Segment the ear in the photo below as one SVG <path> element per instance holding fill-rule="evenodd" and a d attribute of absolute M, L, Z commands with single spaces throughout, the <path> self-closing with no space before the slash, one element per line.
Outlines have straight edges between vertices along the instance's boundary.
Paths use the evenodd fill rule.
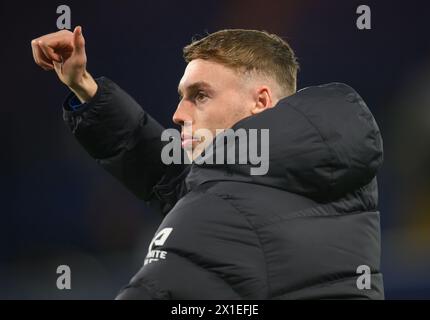
<path fill-rule="evenodd" d="M 269 87 L 265 86 L 263 86 L 259 88 L 258 89 L 255 96 L 255 106 L 251 109 L 251 113 L 254 115 L 262 112 L 274 106 L 272 92 Z"/>

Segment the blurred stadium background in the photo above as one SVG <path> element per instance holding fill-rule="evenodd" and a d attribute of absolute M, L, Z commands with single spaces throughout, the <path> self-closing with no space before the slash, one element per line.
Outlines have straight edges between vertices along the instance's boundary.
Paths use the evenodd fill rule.
<path fill-rule="evenodd" d="M 79 146 L 63 123 L 61 104 L 68 91 L 57 79 L 55 74 L 42 71 L 33 63 L 30 45 L 31 38 L 56 31 L 57 5 L 66 4 L 72 9 L 72 25 L 82 25 L 87 42 L 88 68 L 94 76 L 107 75 L 129 92 L 150 114 L 167 127 L 172 127 L 171 118 L 177 102 L 176 87 L 185 66 L 181 55 L 183 46 L 189 43 L 192 37 L 225 28 L 250 28 L 264 30 L 281 35 L 291 44 L 300 60 L 299 88 L 335 81 L 350 84 L 361 94 L 374 114 L 382 131 L 385 145 L 385 164 L 379 176 L 382 229 L 382 268 L 385 280 L 386 299 L 430 298 L 430 37 L 429 6 L 423 1 L 413 0 L 400 4 L 390 1 L 256 1 L 100 1 L 48 1 L 38 2 L 1 1 L 0 6 L 0 20 L 2 43 L 0 51 L 1 73 L 0 133 L 1 137 L 0 178 L 0 299 L 112 299 L 120 289 L 141 266 L 150 240 L 160 221 L 159 217 L 100 168 Z M 356 8 L 361 4 L 368 4 L 372 10 L 372 30 L 360 31 L 356 28 Z M 56 288 L 56 267 L 62 263 L 72 268 L 72 290 L 61 291 Z"/>

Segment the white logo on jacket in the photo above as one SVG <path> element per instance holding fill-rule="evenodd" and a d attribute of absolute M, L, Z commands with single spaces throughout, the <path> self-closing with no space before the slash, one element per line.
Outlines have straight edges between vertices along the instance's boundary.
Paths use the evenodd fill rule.
<path fill-rule="evenodd" d="M 144 262 L 144 265 L 157 261 L 161 259 L 166 259 L 167 253 L 166 251 L 156 249 L 154 248 L 160 247 L 164 245 L 167 239 L 173 230 L 173 228 L 165 228 L 156 234 L 156 235 L 152 240 L 149 246 L 147 255 Z"/>

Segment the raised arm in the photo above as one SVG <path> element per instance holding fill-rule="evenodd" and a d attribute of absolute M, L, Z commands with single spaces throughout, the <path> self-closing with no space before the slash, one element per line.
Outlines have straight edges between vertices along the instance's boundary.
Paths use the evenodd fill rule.
<path fill-rule="evenodd" d="M 65 30 L 43 36 L 32 41 L 33 55 L 36 63 L 45 70 L 55 70 L 60 80 L 69 87 L 72 92 L 64 102 L 64 119 L 79 142 L 85 149 L 98 163 L 119 180 L 138 197 L 147 201 L 164 202 L 154 190 L 154 186 L 161 181 L 164 186 L 175 189 L 180 187 L 171 183 L 176 175 L 182 171 L 183 167 L 167 167 L 161 161 L 161 150 L 164 144 L 161 140 L 162 126 L 149 116 L 136 101 L 112 81 L 104 77 L 94 79 L 86 70 L 87 57 L 85 51 L 85 42 L 81 27 L 76 27 L 73 33 Z M 175 202 L 172 196 L 169 202 Z M 165 204 L 161 203 L 162 211 Z"/>

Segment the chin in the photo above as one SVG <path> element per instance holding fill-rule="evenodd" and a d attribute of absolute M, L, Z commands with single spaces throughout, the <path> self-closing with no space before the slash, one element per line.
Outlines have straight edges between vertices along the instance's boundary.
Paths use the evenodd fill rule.
<path fill-rule="evenodd" d="M 200 156 L 203 152 L 205 148 L 205 147 L 204 143 L 196 142 L 197 143 L 193 143 L 192 150 L 187 150 L 187 154 L 189 158 L 193 161 Z"/>

